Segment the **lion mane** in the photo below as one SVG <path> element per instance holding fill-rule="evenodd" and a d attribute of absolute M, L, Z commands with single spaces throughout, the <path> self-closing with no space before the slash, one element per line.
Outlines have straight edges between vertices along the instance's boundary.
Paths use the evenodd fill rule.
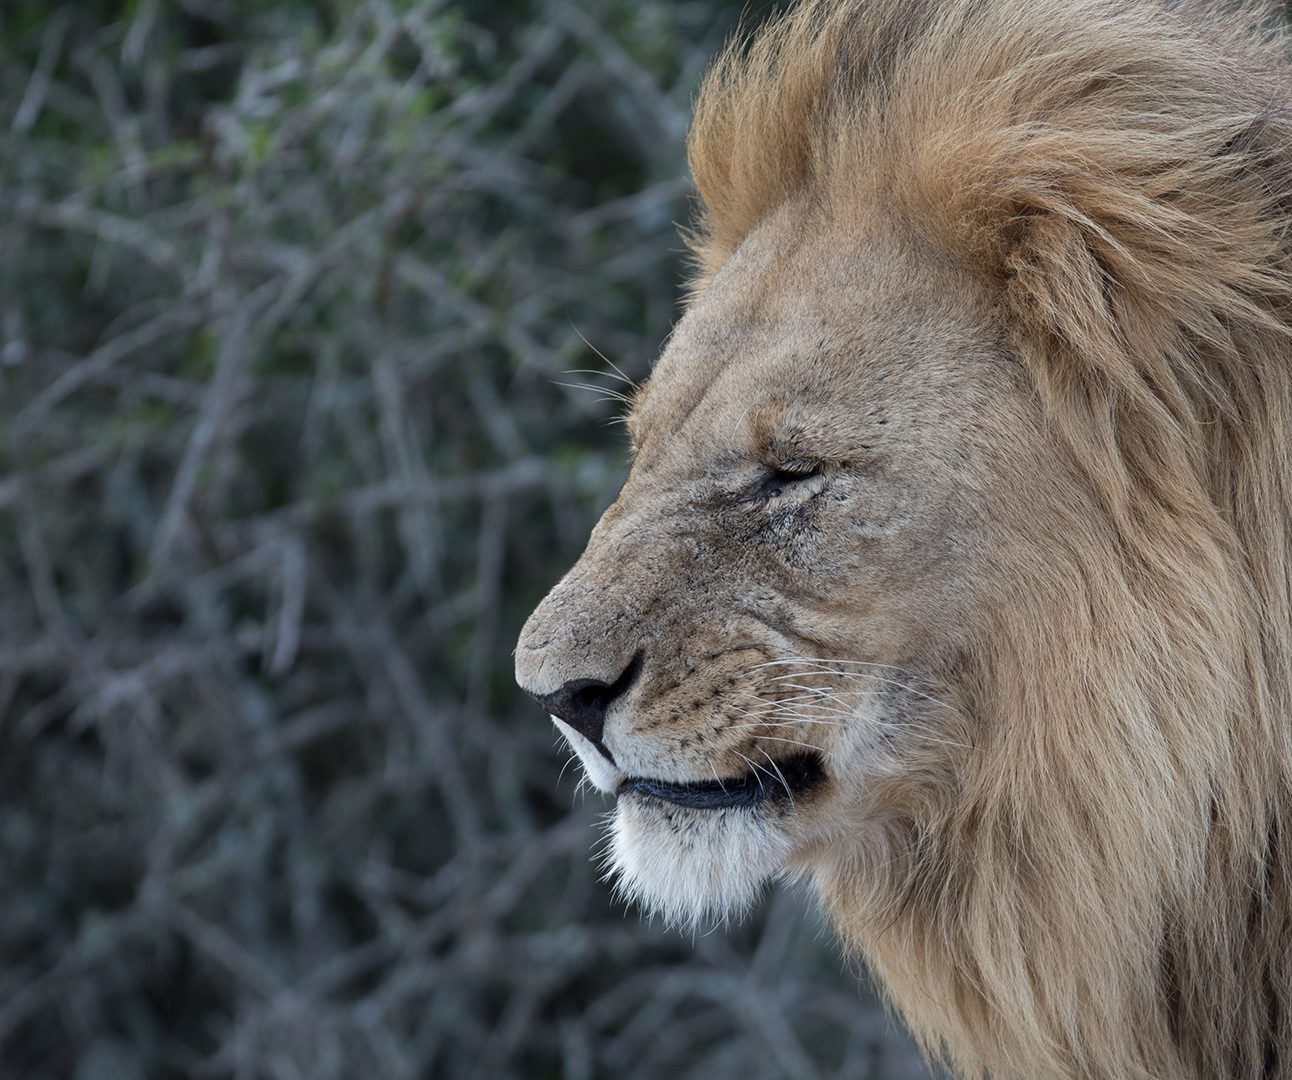
<path fill-rule="evenodd" d="M 808 0 L 720 56 L 699 94 L 688 154 L 703 207 L 692 238 L 698 296 L 745 237 L 787 200 L 806 197 L 827 208 L 841 229 L 882 203 L 950 260 L 979 276 L 995 299 L 994 318 L 1041 393 L 1048 422 L 1086 475 L 1123 559 L 1107 566 L 1075 534 L 1049 589 L 982 634 L 976 662 L 991 676 L 991 721 L 935 799 L 921 786 L 893 862 L 840 869 L 822 885 L 826 906 L 845 939 L 868 959 L 924 1045 L 966 1077 L 1292 1077 L 1292 368 L 1291 137 L 1285 44 L 1271 11 L 1211 4 L 1061 0 Z"/>

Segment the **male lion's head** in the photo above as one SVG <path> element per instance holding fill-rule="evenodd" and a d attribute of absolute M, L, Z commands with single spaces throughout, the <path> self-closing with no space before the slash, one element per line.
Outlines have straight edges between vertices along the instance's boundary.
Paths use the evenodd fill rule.
<path fill-rule="evenodd" d="M 745 905 L 765 879 L 821 850 L 859 843 L 858 829 L 885 812 L 881 793 L 916 763 L 935 769 L 966 736 L 961 718 L 967 658 L 992 614 L 1039 569 L 1034 554 L 1056 539 L 1031 519 L 1065 520 L 1081 494 L 1075 473 L 1044 437 L 1040 406 L 984 310 L 988 302 L 979 285 L 894 219 L 877 216 L 845 246 L 839 243 L 828 212 L 804 199 L 781 207 L 748 236 L 691 306 L 631 411 L 634 466 L 622 492 L 595 529 L 583 557 L 530 618 L 516 651 L 518 679 L 553 715 L 596 787 L 619 796 L 610 858 L 628 890 L 676 919 L 725 912 Z"/>
<path fill-rule="evenodd" d="M 688 308 L 630 413 L 633 471 L 576 565 L 529 618 L 516 651 L 518 681 L 551 712 L 597 788 L 617 796 L 610 860 L 625 890 L 680 921 L 739 910 L 777 873 L 811 875 L 846 939 L 869 956 L 918 1032 L 968 1074 L 989 1065 L 1001 1076 L 1168 1076 L 1257 1075 L 1292 1014 L 1290 960 L 1270 958 L 1289 918 L 1289 869 L 1281 848 L 1292 765 L 1287 683 L 1292 679 L 1290 228 L 1292 139 L 1277 47 L 1252 36 L 1250 19 L 1199 5 L 1101 0 L 815 0 L 723 55 L 704 84 L 691 137 L 690 159 L 704 209 L 695 240 L 699 271 Z"/>

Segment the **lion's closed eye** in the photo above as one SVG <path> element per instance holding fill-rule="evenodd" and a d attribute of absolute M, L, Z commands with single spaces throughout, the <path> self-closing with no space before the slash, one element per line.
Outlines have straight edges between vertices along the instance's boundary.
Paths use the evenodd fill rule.
<path fill-rule="evenodd" d="M 764 472 L 749 497 L 756 500 L 770 500 L 779 498 L 791 489 L 802 486 L 805 482 L 819 477 L 823 475 L 823 467 L 818 463 L 796 463 L 792 468 L 773 465 L 764 466 Z"/>

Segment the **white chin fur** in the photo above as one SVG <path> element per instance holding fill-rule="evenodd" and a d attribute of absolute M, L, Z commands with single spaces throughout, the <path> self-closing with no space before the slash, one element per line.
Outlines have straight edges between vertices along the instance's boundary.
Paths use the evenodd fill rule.
<path fill-rule="evenodd" d="M 661 917 L 669 924 L 695 927 L 740 916 L 754 903 L 763 885 L 786 865 L 791 849 L 789 838 L 772 822 L 750 809 L 694 810 L 632 795 L 619 799 L 606 860 L 620 894 Z"/>
<path fill-rule="evenodd" d="M 759 810 L 747 808 L 708 810 L 683 808 L 633 793 L 617 800 L 605 862 L 619 892 L 626 900 L 662 917 L 670 925 L 694 927 L 739 917 L 753 904 L 765 883 L 786 867 L 792 843 L 779 826 Z M 590 784 L 603 793 L 613 794 L 626 777 L 591 742 L 555 716 L 551 718 L 577 754 Z"/>

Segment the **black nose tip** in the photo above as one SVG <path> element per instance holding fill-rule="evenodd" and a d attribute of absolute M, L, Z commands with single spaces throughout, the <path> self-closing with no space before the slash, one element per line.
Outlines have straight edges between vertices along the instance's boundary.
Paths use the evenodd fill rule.
<path fill-rule="evenodd" d="M 571 680 L 550 694 L 530 694 L 546 711 L 562 720 L 600 748 L 606 715 L 609 705 L 624 693 L 633 683 L 641 666 L 641 658 L 639 653 L 612 684 L 599 679 L 587 678 Z"/>

